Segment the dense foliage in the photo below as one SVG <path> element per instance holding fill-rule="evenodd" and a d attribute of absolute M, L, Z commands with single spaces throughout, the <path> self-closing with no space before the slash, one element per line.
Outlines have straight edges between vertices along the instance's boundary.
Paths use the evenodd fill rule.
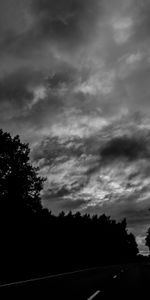
<path fill-rule="evenodd" d="M 41 208 L 40 203 L 40 192 L 42 188 L 43 179 L 38 176 L 36 170 L 30 163 L 29 153 L 30 151 L 28 145 L 20 142 L 19 135 L 12 138 L 10 134 L 0 130 L 0 206 L 7 209 L 11 207 L 12 210 L 24 207 L 24 209 L 29 206 L 32 210 L 37 210 Z"/>

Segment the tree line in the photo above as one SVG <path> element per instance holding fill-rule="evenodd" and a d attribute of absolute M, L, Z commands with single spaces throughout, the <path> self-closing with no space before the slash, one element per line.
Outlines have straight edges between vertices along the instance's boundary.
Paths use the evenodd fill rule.
<path fill-rule="evenodd" d="M 0 282 L 7 282 L 32 278 L 45 275 L 91 267 L 97 267 L 103 265 L 130 262 L 135 261 L 138 253 L 138 247 L 133 233 L 128 233 L 126 219 L 117 222 L 104 214 L 100 216 L 87 214 L 83 215 L 79 212 L 73 214 L 71 211 L 66 214 L 62 212 L 57 216 L 42 207 L 41 204 L 40 194 L 45 180 L 39 176 L 36 168 L 33 167 L 30 161 L 30 152 L 29 145 L 21 142 L 19 136 L 12 137 L 9 133 L 0 130 L 0 266 Z"/>

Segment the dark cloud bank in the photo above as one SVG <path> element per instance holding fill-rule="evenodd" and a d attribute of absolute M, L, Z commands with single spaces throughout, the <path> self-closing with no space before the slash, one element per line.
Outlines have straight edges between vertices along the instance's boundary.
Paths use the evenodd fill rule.
<path fill-rule="evenodd" d="M 70 46 L 76 46 L 76 43 L 85 42 L 86 38 L 87 31 L 88 29 L 88 34 L 96 23 L 99 16 L 98 12 L 100 11 L 100 1 L 95 0 L 93 1 L 88 0 L 88 1 L 83 0 L 81 1 L 77 0 L 57 1 L 52 0 L 50 1 L 43 1 L 39 0 L 37 1 L 33 1 L 32 10 L 36 17 L 37 22 L 36 25 L 36 29 L 39 35 L 40 36 L 46 38 L 51 38 L 58 42 L 70 44 Z"/>

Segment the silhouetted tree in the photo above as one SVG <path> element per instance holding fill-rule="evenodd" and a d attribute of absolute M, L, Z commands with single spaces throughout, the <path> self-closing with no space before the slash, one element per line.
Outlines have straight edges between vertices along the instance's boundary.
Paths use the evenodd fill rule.
<path fill-rule="evenodd" d="M 28 144 L 22 143 L 19 138 L 19 135 L 12 138 L 10 134 L 1 130 L 0 131 L 0 207 L 6 208 L 7 210 L 11 209 L 12 210 L 24 207 L 24 209 L 28 207 L 35 211 L 39 210 L 41 208 L 40 201 L 40 192 L 42 188 L 43 183 L 43 179 L 37 175 L 37 169 L 32 166 L 30 162 L 29 154 L 30 150 Z"/>
<path fill-rule="evenodd" d="M 9 133 L 0 130 L 0 266 L 1 264 L 0 278 L 10 277 L 15 278 L 15 271 L 19 273 L 26 273 L 25 269 L 28 261 L 32 266 L 32 258 L 35 256 L 36 252 L 35 246 L 37 246 L 39 241 L 37 237 L 37 230 L 40 226 L 38 226 L 37 216 L 41 214 L 42 209 L 40 197 L 40 192 L 43 185 L 44 179 L 38 176 L 37 169 L 32 166 L 30 162 L 30 156 L 29 158 L 30 150 L 28 144 L 21 142 L 19 136 L 12 137 Z M 46 215 L 43 210 L 43 215 Z"/>

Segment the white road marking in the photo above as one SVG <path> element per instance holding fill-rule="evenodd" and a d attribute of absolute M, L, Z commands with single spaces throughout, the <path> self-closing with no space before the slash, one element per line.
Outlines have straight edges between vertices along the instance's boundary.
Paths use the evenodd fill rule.
<path fill-rule="evenodd" d="M 97 291 L 91 296 L 86 300 L 91 300 L 95 298 L 100 292 L 100 290 Z"/>
<path fill-rule="evenodd" d="M 3 284 L 0 284 L 0 288 L 3 287 L 13 286 L 14 285 L 25 284 L 27 283 L 39 281 L 47 279 L 55 279 L 55 278 L 64 276 L 71 275 L 87 271 L 97 270 L 99 268 L 86 268 L 88 269 L 83 269 L 75 271 L 65 273 L 61 273 L 47 276 L 40 277 L 28 279 L 26 280 L 22 280 L 14 282 L 7 283 Z"/>

